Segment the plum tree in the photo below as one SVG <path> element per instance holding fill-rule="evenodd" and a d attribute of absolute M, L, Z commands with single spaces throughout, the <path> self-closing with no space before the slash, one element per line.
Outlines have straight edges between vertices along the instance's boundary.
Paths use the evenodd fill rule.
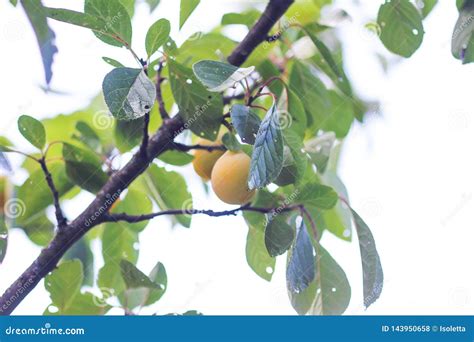
<path fill-rule="evenodd" d="M 136 249 L 142 232 L 155 217 L 168 215 L 179 229 L 192 228 L 192 215 L 207 215 L 211 218 L 241 214 L 237 219 L 248 231 L 245 249 L 247 263 L 258 277 L 271 282 L 278 256 L 286 254 L 286 283 L 290 303 L 298 314 L 343 314 L 352 296 L 350 282 L 343 269 L 324 247 L 321 238 L 326 233 L 348 242 L 357 234 L 363 271 L 363 300 L 367 308 L 382 294 L 384 275 L 374 238 L 368 226 L 352 207 L 337 168 L 341 146 L 354 121 L 363 122 L 371 104 L 359 97 L 344 69 L 343 42 L 334 28 L 321 24 L 322 6 L 331 6 L 332 0 L 269 0 L 265 8 L 251 6 L 223 15 L 219 25 L 206 33 L 196 32 L 179 46 L 170 34 L 181 29 L 201 1 L 181 0 L 179 23 L 160 18 L 148 28 L 143 50 L 134 50 L 139 42 L 132 42 L 135 0 L 84 0 L 84 11 L 45 7 L 40 0 L 9 1 L 24 10 L 39 42 L 47 89 L 51 80 L 53 57 L 58 51 L 54 33 L 48 21 L 59 21 L 88 29 L 106 45 L 127 49 L 133 61 L 124 64 L 110 57 L 102 58 L 112 68 L 104 77 L 101 94 L 87 107 L 66 115 L 52 115 L 41 121 L 23 114 L 18 119 L 18 130 L 31 146 L 0 137 L 0 166 L 11 169 L 5 153 L 18 153 L 24 159 L 13 167 L 29 176 L 24 182 L 7 178 L 14 187 L 8 200 L 0 196 L 0 202 L 9 202 L 0 212 L 0 262 L 11 247 L 7 244 L 10 229 L 22 229 L 33 243 L 43 247 L 42 251 L 0 297 L 0 314 L 9 315 L 43 279 L 52 300 L 44 314 L 106 314 L 113 306 L 129 314 L 138 313 L 142 307 L 154 305 L 167 292 L 167 272 L 160 261 L 147 275 L 136 266 L 140 250 Z M 388 51 L 408 58 L 419 48 L 424 36 L 423 21 L 437 1 L 390 0 L 380 6 L 376 20 L 365 27 L 373 28 Z M 457 0 L 459 17 L 452 40 L 452 55 L 466 64 L 474 60 L 474 28 L 467 19 L 474 17 L 474 0 Z M 240 205 L 220 212 L 203 207 L 195 200 L 182 173 L 191 163 L 205 182 L 210 178 L 213 190 L 223 202 Z M 228 25 L 238 25 L 247 34 L 239 42 L 229 36 Z M 94 270 L 96 254 L 91 245 L 99 239 L 104 266 Z M 63 211 L 63 200 L 73 201 L 77 206 L 73 212 Z M 94 196 L 90 203 L 82 203 L 77 196 L 86 192 Z M 189 132 L 203 139 L 192 145 Z M 162 0 L 154 14 L 172 0 Z M 101 290 L 101 295 L 88 291 L 91 286 Z M 146 1 L 154 11 L 157 1 Z M 73 219 L 78 207 L 83 211 Z M 218 138 L 221 128 L 227 133 Z M 6 179 L 0 178 L 2 190 Z M 141 57 L 136 51 L 147 51 Z"/>
<path fill-rule="evenodd" d="M 251 159 L 245 152 L 239 152 L 227 151 L 216 162 L 212 171 L 212 176 L 211 180 L 213 189 L 216 195 L 224 202 L 230 204 L 244 204 L 249 202 L 255 194 L 255 190 L 249 190 L 247 183 L 250 167 Z"/>

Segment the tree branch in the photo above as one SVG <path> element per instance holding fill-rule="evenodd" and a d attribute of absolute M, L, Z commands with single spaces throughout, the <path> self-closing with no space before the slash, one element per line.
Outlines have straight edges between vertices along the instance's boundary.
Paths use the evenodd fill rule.
<path fill-rule="evenodd" d="M 38 160 L 41 166 L 43 172 L 45 176 L 46 181 L 51 191 L 53 198 L 53 202 L 55 209 L 55 214 L 58 225 L 58 229 L 62 229 L 67 225 L 67 221 L 62 211 L 59 200 L 59 194 L 52 178 L 52 176 L 49 170 L 44 156 Z"/>
<path fill-rule="evenodd" d="M 267 39 L 269 31 L 287 10 L 294 0 L 270 0 L 269 3 L 262 14 L 260 18 L 240 44 L 236 48 L 228 58 L 228 63 L 238 66 L 244 63 L 248 57 L 259 44 Z"/>
<path fill-rule="evenodd" d="M 217 151 L 215 150 L 225 151 L 227 150 L 225 146 L 223 145 L 200 145 L 202 144 L 187 145 L 176 142 L 174 142 L 171 148 L 182 152 L 187 152 L 193 150 L 207 150 L 208 152 Z"/>
<path fill-rule="evenodd" d="M 113 222 L 124 221 L 130 223 L 135 223 L 152 219 L 159 216 L 170 215 L 194 215 L 201 214 L 213 217 L 234 216 L 239 212 L 248 211 L 266 214 L 274 212 L 278 213 L 292 211 L 292 210 L 301 209 L 301 205 L 288 206 L 284 207 L 276 208 L 251 207 L 249 203 L 235 209 L 223 211 L 192 209 L 184 209 L 186 210 L 176 209 L 168 210 L 149 214 L 137 215 L 129 215 L 125 213 L 110 214 L 106 214 L 104 220 L 106 222 Z"/>
<path fill-rule="evenodd" d="M 145 171 L 154 159 L 169 148 L 174 138 L 187 128 L 179 113 L 172 118 L 165 120 L 159 130 L 148 140 L 145 147 L 140 149 L 122 169 L 114 173 L 85 210 L 73 221 L 62 229 L 58 229 L 50 244 L 42 250 L 40 254 L 33 262 L 5 292 L 0 298 L 0 315 L 9 315 L 48 273 L 52 272 L 59 261 L 69 248 L 95 226 L 103 222 L 110 207 L 125 189 L 141 174 Z M 262 16 L 240 44 L 228 58 L 229 63 L 239 67 L 250 54 L 266 37 L 269 31 L 276 21 L 282 16 L 293 0 L 270 0 Z"/>

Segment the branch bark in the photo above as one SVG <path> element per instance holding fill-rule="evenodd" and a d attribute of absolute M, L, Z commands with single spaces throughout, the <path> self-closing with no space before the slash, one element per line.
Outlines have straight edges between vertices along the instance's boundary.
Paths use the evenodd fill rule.
<path fill-rule="evenodd" d="M 225 151 L 227 150 L 225 146 L 223 145 L 200 145 L 202 144 L 187 145 L 175 142 L 174 142 L 172 146 L 172 149 L 183 152 L 187 152 L 193 150 L 205 150 L 209 152 L 216 151 L 216 150 Z"/>
<path fill-rule="evenodd" d="M 118 197 L 138 176 L 144 172 L 155 158 L 171 147 L 176 136 L 185 130 L 185 124 L 179 114 L 172 118 L 165 120 L 159 130 L 147 141 L 145 153 L 140 149 L 122 169 L 113 174 L 86 209 L 73 221 L 58 231 L 48 246 L 42 250 L 37 258 L 4 293 L 0 298 L 0 315 L 9 315 L 48 273 L 53 271 L 59 261 L 68 249 L 92 228 L 106 220 L 108 210 Z M 293 2 L 293 0 L 271 0 L 260 18 L 244 39 L 228 58 L 229 63 L 238 66 L 243 64 L 252 51 L 265 40 L 271 28 Z"/>

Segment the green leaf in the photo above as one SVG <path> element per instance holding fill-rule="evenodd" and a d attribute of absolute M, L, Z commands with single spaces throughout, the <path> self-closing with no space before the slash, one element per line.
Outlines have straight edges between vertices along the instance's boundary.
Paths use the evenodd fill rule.
<path fill-rule="evenodd" d="M 174 61 L 169 60 L 168 67 L 172 92 L 186 125 L 190 128 L 192 132 L 199 136 L 212 141 L 216 139 L 221 122 L 223 109 L 222 95 L 212 93 L 206 90 L 194 76 L 191 70 Z"/>
<path fill-rule="evenodd" d="M 174 150 L 169 150 L 159 155 L 158 159 L 168 164 L 176 166 L 183 166 L 188 164 L 192 162 L 194 158 L 194 156 L 188 153 L 186 153 Z"/>
<path fill-rule="evenodd" d="M 240 13 L 225 13 L 221 20 L 221 25 L 245 25 L 250 29 L 259 18 L 261 14 L 259 10 L 253 9 L 249 9 L 244 12 Z"/>
<path fill-rule="evenodd" d="M 296 132 L 299 136 L 304 137 L 305 132 L 307 125 L 307 119 L 304 106 L 297 94 L 292 90 L 288 87 L 286 95 L 287 106 L 287 110 L 290 116 L 290 122 L 288 122 L 288 127 Z M 285 97 L 282 97 L 282 101 L 285 100 Z"/>
<path fill-rule="evenodd" d="M 262 228 L 249 224 L 249 229 L 247 237 L 246 248 L 246 255 L 247 263 L 256 274 L 265 280 L 270 281 L 275 270 L 276 259 L 268 254 L 265 244 L 265 235 L 263 229 L 263 223 Z"/>
<path fill-rule="evenodd" d="M 266 224 L 266 218 L 264 214 L 245 211 L 243 215 L 247 224 L 249 229 L 247 237 L 246 248 L 246 256 L 247 262 L 250 267 L 257 275 L 266 280 L 270 281 L 275 270 L 276 259 L 270 256 L 265 245 L 265 237 L 264 228 Z M 255 207 L 278 207 L 279 205 L 277 196 L 265 190 L 258 191 L 252 204 Z"/>
<path fill-rule="evenodd" d="M 46 134 L 45 129 L 42 123 L 34 118 L 26 115 L 21 115 L 18 120 L 18 128 L 23 137 L 34 146 L 41 150 L 44 148 L 46 141 Z"/>
<path fill-rule="evenodd" d="M 300 225 L 297 225 L 296 234 L 296 238 L 290 252 L 286 271 L 287 287 L 290 293 L 299 293 L 305 290 L 315 278 L 315 259 L 314 257 L 315 253 L 305 224 L 302 218 Z"/>
<path fill-rule="evenodd" d="M 189 17 L 195 9 L 199 4 L 201 0 L 181 0 L 180 5 L 180 7 L 179 28 L 181 29 L 184 24 Z"/>
<path fill-rule="evenodd" d="M 192 36 L 181 45 L 179 49 L 173 51 L 173 55 L 176 55 L 176 61 L 186 66 L 189 66 L 196 62 L 203 60 L 213 60 L 221 58 L 221 56 L 226 56 L 230 54 L 236 45 L 235 41 L 234 41 L 220 33 L 212 32 L 213 33 L 203 34 L 199 32 Z"/>
<path fill-rule="evenodd" d="M 451 50 L 454 57 L 461 60 L 465 64 L 474 61 L 474 20 L 472 20 L 474 13 L 474 2 L 470 1 L 465 4 L 460 11 L 458 19 L 455 25 L 453 35 L 452 34 Z"/>
<path fill-rule="evenodd" d="M 170 23 L 167 19 L 160 19 L 154 23 L 149 29 L 146 35 L 145 45 L 147 54 L 148 54 L 148 58 L 159 49 L 162 45 L 166 43 L 169 37 L 170 31 L 171 30 Z"/>
<path fill-rule="evenodd" d="M 102 165 L 100 159 L 93 153 L 87 150 L 65 143 L 63 147 L 62 155 L 66 163 L 66 173 L 69 179 L 75 184 L 88 191 L 94 193 L 98 192 L 107 181 L 109 176 L 102 170 Z"/>
<path fill-rule="evenodd" d="M 94 31 L 99 32 L 106 36 L 113 34 L 113 31 L 104 30 L 107 28 L 107 24 L 100 18 L 94 15 L 86 13 L 79 12 L 67 9 L 57 8 L 53 8 L 45 7 L 44 10 L 47 16 L 52 19 L 59 21 L 86 28 L 90 29 Z M 119 44 L 116 46 L 122 46 L 123 44 L 115 40 L 113 45 Z"/>
<path fill-rule="evenodd" d="M 224 134 L 222 138 L 222 144 L 228 149 L 226 150 L 235 151 L 239 151 L 242 149 L 241 145 L 237 139 L 232 133 L 228 132 Z"/>
<path fill-rule="evenodd" d="M 188 190 L 187 185 L 183 177 L 179 173 L 172 171 L 168 171 L 153 164 L 144 175 L 143 182 L 147 192 L 162 210 L 173 209 L 184 210 L 193 208 L 192 195 Z M 180 224 L 188 228 L 190 227 L 191 221 L 191 215 L 177 215 L 176 218 Z"/>
<path fill-rule="evenodd" d="M 431 12 L 434 8 L 438 2 L 438 0 L 423 0 L 420 2 L 422 6 L 421 10 L 423 19 L 425 19 Z"/>
<path fill-rule="evenodd" d="M 79 293 L 83 280 L 83 271 L 81 262 L 78 260 L 70 260 L 62 263 L 51 273 L 45 277 L 45 288 L 49 293 L 53 304 L 61 311 L 66 311 L 71 305 L 75 297 Z"/>
<path fill-rule="evenodd" d="M 354 119 L 353 109 L 353 105 L 351 99 L 345 96 L 339 94 L 333 90 L 329 90 L 329 96 L 332 104 L 330 113 L 328 117 L 321 128 L 326 131 L 333 131 L 338 139 L 344 138 L 348 133 Z"/>
<path fill-rule="evenodd" d="M 270 256 L 275 257 L 284 253 L 289 249 L 295 237 L 295 232 L 292 226 L 289 225 L 286 221 L 287 218 L 286 215 L 280 214 L 268 215 L 268 222 L 265 229 L 265 245 Z"/>
<path fill-rule="evenodd" d="M 11 146 L 12 148 L 13 146 L 13 145 L 11 141 L 5 137 L 4 136 L 0 136 L 0 151 L 3 152 L 12 152 Z"/>
<path fill-rule="evenodd" d="M 46 83 L 49 84 L 52 77 L 52 66 L 54 54 L 58 53 L 58 50 L 54 42 L 55 40 L 55 33 L 49 28 L 42 2 L 38 0 L 21 0 L 20 2 L 22 5 L 33 28 L 35 34 L 42 58 Z"/>
<path fill-rule="evenodd" d="M 140 118 L 135 120 L 125 121 L 121 120 L 117 120 L 115 124 L 114 133 L 114 137 L 115 143 L 119 151 L 123 153 L 129 151 L 140 144 L 142 140 L 143 134 L 144 122 Z"/>
<path fill-rule="evenodd" d="M 123 45 L 130 46 L 132 38 L 132 28 L 130 16 L 125 7 L 118 1 L 89 0 L 85 0 L 84 8 L 84 12 L 97 18 L 105 24 L 100 30 L 93 30 L 96 37 L 108 44 L 115 46 L 121 46 Z"/>
<path fill-rule="evenodd" d="M 164 294 L 166 287 L 166 271 L 163 279 L 163 273 L 159 274 L 160 267 L 164 271 L 163 265 L 159 263 L 152 272 L 155 278 L 161 277 L 162 279 L 158 279 L 152 280 L 142 272 L 134 265 L 126 260 L 122 260 L 120 263 L 122 277 L 126 285 L 126 291 L 119 297 L 124 297 L 121 300 L 130 310 L 138 306 L 142 306 L 151 304 L 157 301 Z"/>
<path fill-rule="evenodd" d="M 154 84 L 151 82 L 142 69 L 124 68 L 115 68 L 105 76 L 102 87 L 106 104 L 114 117 L 119 120 L 133 120 L 141 117 L 151 110 L 156 97 L 156 90 Z"/>
<path fill-rule="evenodd" d="M 304 147 L 305 152 L 307 152 L 310 157 L 312 162 L 317 168 L 318 173 L 324 173 L 328 165 L 330 159 L 331 153 L 333 149 L 336 138 L 335 134 L 332 132 L 327 132 L 305 142 Z"/>
<path fill-rule="evenodd" d="M 138 242 L 138 236 L 136 232 L 128 228 L 128 225 L 119 223 L 107 223 L 104 228 L 102 239 L 102 254 L 106 264 L 110 262 L 117 263 L 124 259 L 134 263 L 138 260 L 138 252 L 135 248 L 135 246 Z"/>
<path fill-rule="evenodd" d="M 125 284 L 128 289 L 142 287 L 154 289 L 161 289 L 161 286 L 158 284 L 156 284 L 152 281 L 142 272 L 133 264 L 126 260 L 121 260 L 120 265 L 122 274 Z"/>
<path fill-rule="evenodd" d="M 131 19 L 133 17 L 135 10 L 135 0 L 119 0 L 120 2 L 127 11 Z"/>
<path fill-rule="evenodd" d="M 308 158 L 302 153 L 303 147 L 302 137 L 300 136 L 294 131 L 290 129 L 283 130 L 284 152 L 284 158 L 282 170 L 274 183 L 280 186 L 301 182 L 306 171 Z"/>
<path fill-rule="evenodd" d="M 244 143 L 251 144 L 255 144 L 255 139 L 259 129 L 261 122 L 260 118 L 247 106 L 238 104 L 232 106 L 230 112 L 232 123 L 237 132 Z"/>
<path fill-rule="evenodd" d="M 316 267 L 316 274 L 314 279 L 308 287 L 301 292 L 297 293 L 289 291 L 290 302 L 299 315 L 340 315 L 347 309 L 351 296 L 351 290 L 350 285 L 344 271 L 339 265 L 323 247 L 318 243 L 315 267 Z"/>
<path fill-rule="evenodd" d="M 67 251 L 64 255 L 62 259 L 65 260 L 74 260 L 76 259 L 80 261 L 84 268 L 83 285 L 93 286 L 94 280 L 94 256 L 92 252 L 90 242 L 87 237 L 83 237 L 73 244 Z"/>
<path fill-rule="evenodd" d="M 299 203 L 310 205 L 322 209 L 330 209 L 334 207 L 338 200 L 338 194 L 331 187 L 327 186 L 317 183 L 310 183 L 302 185 L 299 191 L 296 201 Z"/>
<path fill-rule="evenodd" d="M 63 262 L 51 273 L 45 277 L 45 288 L 50 294 L 52 303 L 43 314 L 48 315 L 104 315 L 111 307 L 100 301 L 101 300 L 90 293 L 80 293 L 81 285 L 83 281 L 83 266 L 79 260 L 71 260 Z M 52 313 L 50 308 L 54 306 L 56 312 Z"/>
<path fill-rule="evenodd" d="M 308 66 L 299 61 L 295 61 L 290 73 L 289 82 L 290 87 L 299 97 L 305 109 L 307 117 L 307 125 L 315 132 L 319 129 L 327 118 L 330 107 L 330 100 L 328 92 L 326 88 L 319 78 L 316 77 Z"/>
<path fill-rule="evenodd" d="M 118 61 L 109 57 L 102 57 L 103 60 L 107 63 L 116 68 L 123 67 L 124 67 L 124 65 Z"/>
<path fill-rule="evenodd" d="M 380 8 L 378 14 L 377 22 L 381 29 L 380 38 L 387 49 L 394 53 L 408 58 L 417 50 L 423 41 L 424 31 L 422 22 L 422 18 L 419 12 L 409 0 L 391 0 L 384 3 Z"/>
<path fill-rule="evenodd" d="M 342 70 L 342 68 L 334 59 L 331 52 L 328 47 L 324 43 L 324 42 L 319 39 L 315 33 L 315 31 L 319 31 L 313 29 L 313 25 L 320 25 L 316 23 L 308 24 L 304 29 L 306 33 L 312 41 L 321 54 L 323 58 L 336 76 L 341 78 L 345 76 Z"/>
<path fill-rule="evenodd" d="M 95 152 L 99 152 L 101 147 L 101 142 L 99 137 L 95 131 L 86 122 L 82 121 L 78 121 L 75 128 L 78 133 L 73 135 L 73 138 L 81 142 Z"/>
<path fill-rule="evenodd" d="M 363 281 L 364 303 L 365 307 L 367 308 L 379 298 L 383 288 L 384 275 L 379 255 L 377 251 L 374 238 L 368 226 L 356 212 L 351 208 L 355 224 L 358 237 L 362 263 L 363 275 Z"/>
<path fill-rule="evenodd" d="M 255 140 L 254 150 L 252 156 L 248 185 L 250 189 L 261 188 L 272 182 L 279 175 L 283 165 L 283 140 L 280 128 L 275 104 L 274 103 L 267 113 L 261 124 Z"/>
<path fill-rule="evenodd" d="M 156 289 L 152 288 L 153 289 L 145 289 L 146 294 L 145 296 L 146 300 L 144 305 L 150 305 L 158 301 L 162 297 L 166 290 L 167 286 L 167 275 L 166 270 L 164 266 L 161 262 L 158 262 L 152 270 L 149 275 L 150 280 L 156 284 L 160 284 L 160 288 Z"/>
<path fill-rule="evenodd" d="M 250 75 L 255 69 L 253 66 L 245 68 L 239 68 L 230 64 L 209 60 L 203 60 L 193 64 L 193 72 L 203 85 L 206 86 L 209 91 L 214 92 L 222 92 L 228 88 L 233 87 L 239 82 Z"/>

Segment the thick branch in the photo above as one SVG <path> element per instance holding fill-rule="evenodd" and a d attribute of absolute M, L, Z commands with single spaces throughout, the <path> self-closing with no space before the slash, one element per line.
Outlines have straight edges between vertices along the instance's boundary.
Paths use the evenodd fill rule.
<path fill-rule="evenodd" d="M 0 315 L 9 315 L 48 273 L 53 271 L 59 261 L 68 249 L 93 227 L 103 222 L 110 207 L 124 190 L 141 174 L 145 171 L 154 159 L 169 148 L 175 136 L 179 135 L 186 127 L 180 115 L 176 115 L 172 118 L 163 121 L 163 126 L 146 142 L 146 148 L 141 148 L 123 168 L 112 175 L 87 208 L 73 221 L 62 229 L 59 229 L 48 246 L 42 250 L 37 258 L 5 292 L 0 299 Z M 293 0 L 271 0 L 262 16 L 244 39 L 237 47 L 228 59 L 229 63 L 239 67 L 250 54 L 266 37 L 269 31 L 276 21 L 282 16 Z"/>
<path fill-rule="evenodd" d="M 67 221 L 63 214 L 60 204 L 59 199 L 59 194 L 52 178 L 52 176 L 47 166 L 46 160 L 44 156 L 43 158 L 39 159 L 39 162 L 43 171 L 47 183 L 51 191 L 53 198 L 53 202 L 55 209 L 55 214 L 57 221 L 59 230 L 67 226 Z"/>
<path fill-rule="evenodd" d="M 248 57 L 259 44 L 267 39 L 270 30 L 286 11 L 293 2 L 293 0 L 270 0 L 261 17 L 249 32 L 242 42 L 240 43 L 228 58 L 228 63 L 238 66 L 244 63 Z"/>
<path fill-rule="evenodd" d="M 218 150 L 222 151 L 226 151 L 226 147 L 222 145 L 200 145 L 202 144 L 187 145 L 175 142 L 174 142 L 171 148 L 182 152 L 187 152 L 193 150 L 206 150 L 210 152 Z"/>
<path fill-rule="evenodd" d="M 175 209 L 148 214 L 138 215 L 129 215 L 125 213 L 109 214 L 106 215 L 104 220 L 108 222 L 113 222 L 124 221 L 130 223 L 135 223 L 152 219 L 159 216 L 170 215 L 194 215 L 201 214 L 213 217 L 231 216 L 235 216 L 238 212 L 247 211 L 262 213 L 262 214 L 287 212 L 292 210 L 301 209 L 301 205 L 290 206 L 275 208 L 252 207 L 247 204 L 232 210 L 220 211 L 209 210 L 189 209 L 185 210 Z"/>
<path fill-rule="evenodd" d="M 147 157 L 147 152 L 149 137 L 148 129 L 149 125 L 150 117 L 150 112 L 147 112 L 144 117 L 143 134 L 142 142 L 140 146 L 140 152 L 142 156 L 146 159 Z"/>

